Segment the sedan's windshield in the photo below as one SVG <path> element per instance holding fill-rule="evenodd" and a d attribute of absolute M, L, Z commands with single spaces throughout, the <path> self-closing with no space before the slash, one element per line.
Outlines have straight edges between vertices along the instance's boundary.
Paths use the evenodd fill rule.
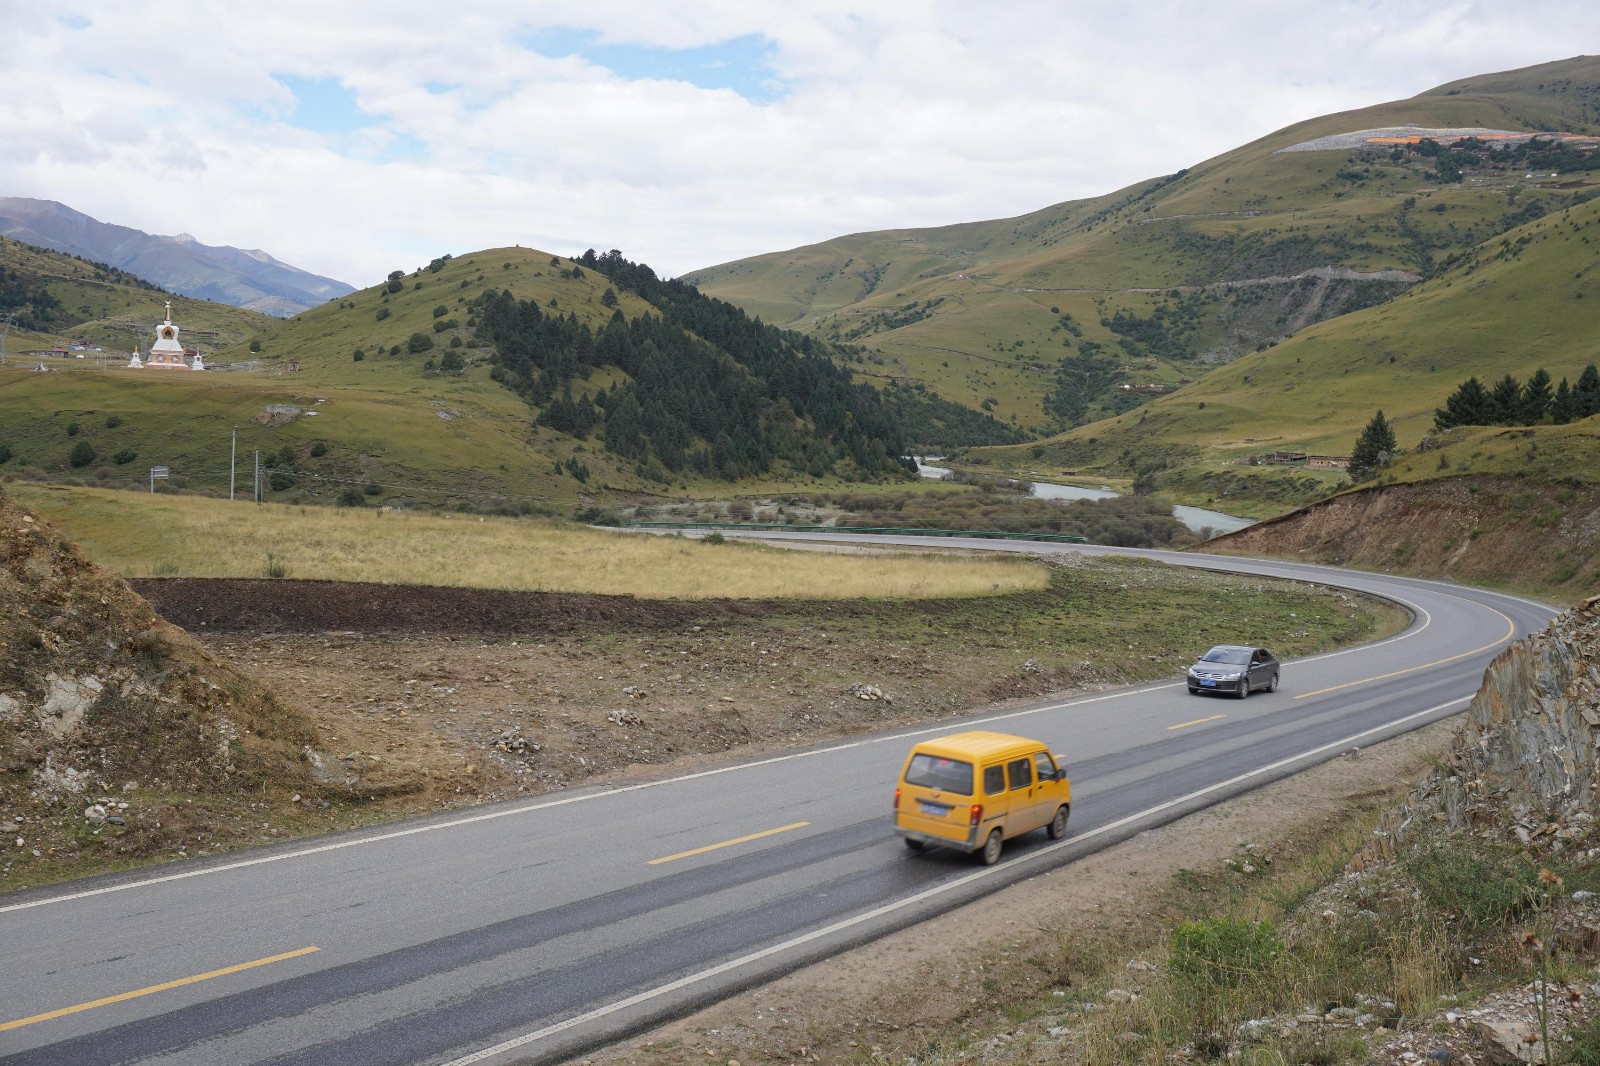
<path fill-rule="evenodd" d="M 1213 648 L 1202 657 L 1202 661 L 1232 665 L 1245 665 L 1250 662 L 1251 650 L 1247 648 L 1220 646 Z"/>

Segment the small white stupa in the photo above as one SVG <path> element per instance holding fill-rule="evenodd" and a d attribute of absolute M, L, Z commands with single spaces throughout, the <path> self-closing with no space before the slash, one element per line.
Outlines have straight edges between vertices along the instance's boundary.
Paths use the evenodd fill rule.
<path fill-rule="evenodd" d="M 143 368 L 143 364 L 138 347 L 135 347 L 130 360 L 126 367 L 130 368 Z"/>
<path fill-rule="evenodd" d="M 171 369 L 187 369 L 184 348 L 177 338 L 180 330 L 171 320 L 171 304 L 169 300 L 165 304 L 166 317 L 156 330 L 157 338 L 144 360 L 144 366 L 148 368 Z M 194 369 L 204 369 L 203 365 L 197 357 Z"/>

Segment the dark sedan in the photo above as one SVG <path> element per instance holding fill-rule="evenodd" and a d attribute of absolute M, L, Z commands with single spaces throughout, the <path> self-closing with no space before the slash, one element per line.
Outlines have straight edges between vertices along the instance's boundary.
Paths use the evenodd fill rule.
<path fill-rule="evenodd" d="M 1275 691 L 1279 683 L 1280 663 L 1268 650 L 1259 647 L 1232 645 L 1218 645 L 1206 652 L 1187 672 L 1187 688 L 1192 695 L 1208 691 L 1227 693 L 1243 699 L 1253 690 Z"/>

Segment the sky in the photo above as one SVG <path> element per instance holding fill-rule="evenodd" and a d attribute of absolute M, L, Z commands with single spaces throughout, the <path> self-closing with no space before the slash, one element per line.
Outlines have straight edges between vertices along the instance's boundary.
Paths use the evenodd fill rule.
<path fill-rule="evenodd" d="M 1452 80 L 1600 51 L 1600 2 L 1564 0 L 1483 3 L 1464 0 L 796 0 L 380 0 L 165 0 L 158 4 L 0 0 L 0 195 L 56 200 L 102 221 L 266 252 L 295 266 L 363 287 L 441 255 L 519 244 L 562 255 L 615 248 L 666 276 L 854 232 L 1006 218 L 1173 172 L 1307 118 L 1407 97 Z"/>

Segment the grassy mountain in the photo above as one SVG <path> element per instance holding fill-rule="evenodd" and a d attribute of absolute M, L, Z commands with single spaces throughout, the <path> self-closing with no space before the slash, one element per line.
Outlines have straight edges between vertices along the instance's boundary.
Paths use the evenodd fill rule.
<path fill-rule="evenodd" d="M 601 256 L 601 268 L 527 249 L 506 248 L 450 257 L 283 321 L 265 319 L 227 345 L 205 351 L 209 373 L 136 371 L 73 360 L 55 361 L 58 373 L 38 374 L 16 363 L 0 372 L 0 471 L 125 486 L 144 486 L 150 465 L 169 466 L 174 488 L 227 493 L 235 427 L 239 433 L 235 493 L 249 494 L 256 452 L 260 452 L 269 498 L 358 504 L 385 501 L 500 510 L 569 512 L 578 501 L 606 491 L 726 493 L 736 475 L 742 488 L 836 485 L 853 480 L 912 476 L 897 459 L 908 443 L 898 428 L 910 412 L 936 419 L 950 412 L 924 393 L 901 396 L 854 383 L 837 362 L 804 349 L 824 346 L 760 324 L 678 282 L 641 281 L 648 268 Z M 177 304 L 173 317 L 189 339 L 189 305 Z M 131 289 L 125 297 L 155 305 L 161 294 Z"/>
<path fill-rule="evenodd" d="M 1292 467 L 1239 465 L 1246 457 L 1283 449 L 1347 456 L 1362 428 L 1379 408 L 1395 427 L 1399 448 L 1413 452 L 1433 428 L 1434 412 L 1464 379 L 1473 376 L 1491 382 L 1508 374 L 1524 381 L 1541 367 L 1556 381 L 1574 382 L 1598 354 L 1594 339 L 1600 326 L 1600 200 L 1554 212 L 1467 251 L 1448 269 L 1387 304 L 1320 324 L 1261 352 L 1248 354 L 1187 387 L 1133 412 L 1019 449 L 992 449 L 977 457 L 1002 469 L 1067 471 L 1128 479 L 1145 472 L 1165 494 L 1248 514 L 1269 515 L 1324 496 L 1344 480 L 1343 474 Z M 1411 477 L 1491 467 L 1489 452 L 1477 448 L 1424 459 Z M 1591 419 L 1563 432 L 1594 433 Z"/>
<path fill-rule="evenodd" d="M 154 328 L 163 316 L 162 302 L 171 297 L 175 316 L 186 328 L 181 339 L 209 358 L 216 349 L 246 339 L 272 321 L 268 317 L 248 310 L 168 294 L 147 280 L 112 266 L 0 236 L 0 322 L 13 318 L 5 344 L 9 356 L 23 360 L 30 351 L 67 345 L 81 339 L 100 346 L 123 363 L 135 346 L 147 348 L 154 339 Z"/>
<path fill-rule="evenodd" d="M 1550 142 L 1492 150 L 1472 141 L 1457 152 L 1445 141 L 1369 144 L 1358 138 L 1319 150 L 1288 150 L 1320 139 L 1389 127 L 1600 133 L 1600 58 L 1579 58 L 1441 86 L 1417 97 L 1306 121 L 1179 172 L 1097 198 L 1060 204 L 1016 218 L 943 227 L 866 233 L 713 267 L 687 275 L 701 288 L 771 320 L 817 335 L 867 346 L 859 369 L 887 379 L 927 383 L 941 394 L 1042 432 L 1121 413 L 1319 322 L 1384 302 L 1521 224 L 1580 203 L 1597 192 L 1593 168 L 1600 155 Z"/>
<path fill-rule="evenodd" d="M 156 236 L 125 226 L 106 224 L 55 201 L 0 196 L 0 235 L 114 265 L 183 295 L 241 307 L 276 316 L 286 316 L 353 291 L 350 285 L 285 264 L 262 251 L 203 245 L 188 235 Z"/>

